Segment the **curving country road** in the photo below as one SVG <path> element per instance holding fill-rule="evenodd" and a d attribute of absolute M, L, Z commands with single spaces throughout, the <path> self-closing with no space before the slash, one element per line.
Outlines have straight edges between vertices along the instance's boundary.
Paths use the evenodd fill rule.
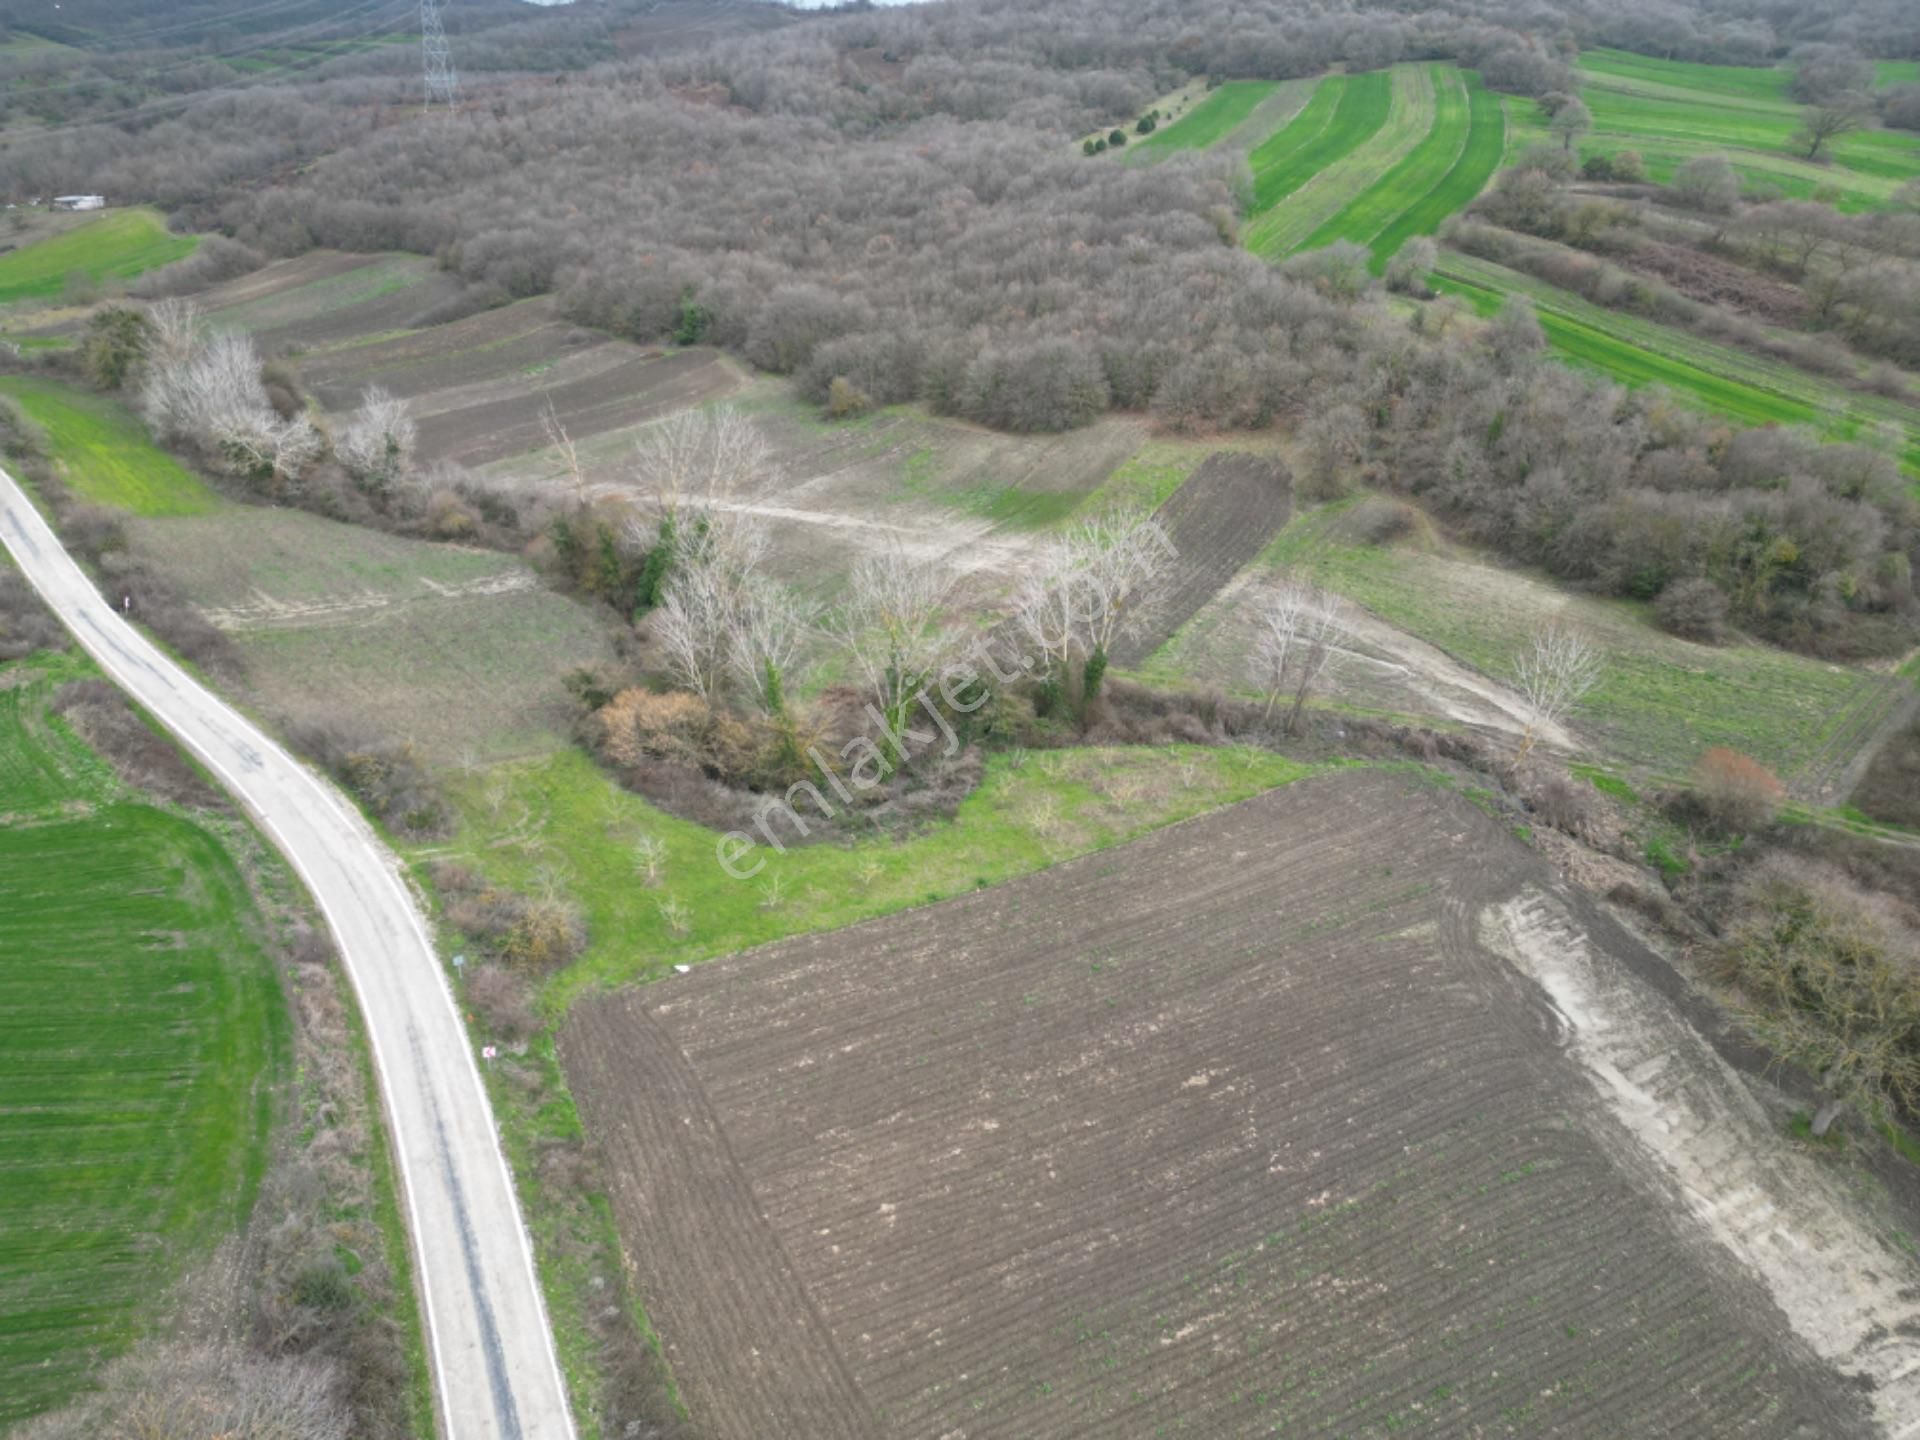
<path fill-rule="evenodd" d="M 207 766 L 258 821 L 303 878 L 328 920 L 365 1016 L 403 1187 L 443 1431 L 453 1440 L 571 1440 L 573 1428 L 525 1230 L 474 1055 L 418 911 L 398 877 L 396 862 L 356 810 L 264 733 L 201 685 L 113 612 L 10 476 L 0 470 L 0 540 L 36 589 L 104 670 Z"/>

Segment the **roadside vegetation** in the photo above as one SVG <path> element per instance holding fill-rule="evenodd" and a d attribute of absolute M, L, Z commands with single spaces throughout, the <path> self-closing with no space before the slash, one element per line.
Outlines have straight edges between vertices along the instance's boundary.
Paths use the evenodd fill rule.
<path fill-rule="evenodd" d="M 8 968 L 0 1014 L 0 1092 L 10 1113 L 39 1119 L 0 1131 L 0 1152 L 11 1181 L 0 1194 L 0 1293 L 10 1320 L 0 1340 L 0 1418 L 43 1440 L 116 1431 L 143 1414 L 209 1407 L 319 1439 L 414 1434 L 429 1415 L 424 1356 L 407 1286 L 407 1255 L 366 1062 L 339 977 L 288 874 L 195 768 L 84 661 L 48 646 L 0 665 L 0 883 L 10 900 L 0 918 L 0 948 L 38 961 Z M 0 602 L 0 631 L 18 627 L 24 601 Z"/>

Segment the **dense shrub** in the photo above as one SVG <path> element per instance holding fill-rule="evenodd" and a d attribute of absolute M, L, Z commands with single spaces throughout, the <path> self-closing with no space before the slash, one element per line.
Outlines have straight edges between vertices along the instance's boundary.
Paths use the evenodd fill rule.
<path fill-rule="evenodd" d="M 1820 1078 L 1827 1094 L 1868 1108 L 1885 1096 L 1906 1116 L 1920 1115 L 1920 937 L 1907 914 L 1879 893 L 1864 890 L 1831 867 L 1775 854 L 1752 867 L 1741 879 L 1720 960 L 1751 1002 L 1750 1024 L 1775 1053 Z"/>
<path fill-rule="evenodd" d="M 321 713 L 294 717 L 285 730 L 295 747 L 315 761 L 382 822 L 411 838 L 440 834 L 451 821 L 450 810 L 420 755 L 409 742 L 390 739 L 355 717 Z"/>
<path fill-rule="evenodd" d="M 1662 628 L 1681 637 L 1705 643 L 1719 643 L 1725 636 L 1728 604 L 1726 596 L 1713 582 L 1701 577 L 1676 579 L 1662 588 L 1656 601 L 1656 616 Z"/>
<path fill-rule="evenodd" d="M 1784 796 L 1784 788 L 1773 772 L 1749 757 L 1724 747 L 1712 747 L 1703 753 L 1695 765 L 1692 778 L 1693 795 L 1711 823 L 1724 832 L 1737 835 L 1761 829 L 1771 822 Z"/>

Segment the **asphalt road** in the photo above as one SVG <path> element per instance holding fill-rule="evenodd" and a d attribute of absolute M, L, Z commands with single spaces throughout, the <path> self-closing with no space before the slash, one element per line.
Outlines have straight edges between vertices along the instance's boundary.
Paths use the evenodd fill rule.
<path fill-rule="evenodd" d="M 472 1048 L 417 908 L 397 875 L 397 863 L 355 808 L 256 727 L 202 686 L 117 615 L 63 548 L 12 478 L 0 470 L 0 540 L 40 594 L 104 670 L 204 763 L 258 822 L 300 874 L 327 917 L 365 1016 L 403 1187 L 443 1431 L 455 1440 L 571 1440 L 572 1425 L 527 1237 Z"/>

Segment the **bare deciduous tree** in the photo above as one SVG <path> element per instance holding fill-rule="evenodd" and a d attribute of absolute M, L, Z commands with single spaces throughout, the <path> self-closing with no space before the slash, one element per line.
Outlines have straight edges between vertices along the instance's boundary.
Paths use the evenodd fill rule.
<path fill-rule="evenodd" d="M 550 395 L 547 395 L 541 414 L 542 429 L 549 445 L 556 450 L 565 468 L 573 493 L 576 504 L 584 505 L 586 501 L 585 482 L 576 446 L 560 417 Z"/>
<path fill-rule="evenodd" d="M 186 302 L 167 301 L 153 307 L 153 330 L 141 400 L 142 413 L 159 439 L 196 445 L 216 455 L 230 470 L 254 480 L 292 483 L 324 449 L 324 440 L 302 415 L 284 420 L 274 412 L 261 381 L 259 356 L 250 336 L 235 331 L 204 335 L 197 310 Z"/>
<path fill-rule="evenodd" d="M 1801 120 L 1792 138 L 1793 144 L 1806 146 L 1804 159 L 1816 160 L 1832 140 L 1860 128 L 1871 104 L 1860 96 L 1844 93 L 1821 103 L 1809 106 L 1803 111 Z"/>
<path fill-rule="evenodd" d="M 754 423 L 732 407 L 722 406 L 709 410 L 683 410 L 647 428 L 634 445 L 634 478 L 662 515 L 678 519 L 683 509 L 707 514 L 726 503 L 755 480 L 771 476 L 775 468 L 772 450 Z"/>
<path fill-rule="evenodd" d="M 1553 621 L 1538 628 L 1514 664 L 1515 683 L 1523 703 L 1525 725 L 1520 748 L 1515 759 L 1516 766 L 1525 760 L 1538 741 L 1541 732 L 1559 725 L 1575 705 L 1597 685 L 1605 670 L 1600 652 L 1585 635 Z"/>
<path fill-rule="evenodd" d="M 1076 524 L 1048 546 L 1024 583 L 1015 609 L 1015 621 L 1042 661 L 1064 681 L 1074 660 L 1082 662 L 1082 704 L 1089 704 L 1096 698 L 1113 643 L 1147 623 L 1162 598 L 1176 552 L 1162 525 L 1148 513 L 1127 511 L 1098 517 Z"/>
<path fill-rule="evenodd" d="M 1286 733 L 1297 734 L 1304 708 L 1313 690 L 1347 659 L 1350 630 L 1338 598 L 1301 581 L 1289 580 L 1263 598 L 1257 611 L 1252 663 L 1255 676 L 1267 695 L 1266 714 L 1271 715 L 1281 695 L 1290 690 L 1293 698 L 1285 724 Z"/>
<path fill-rule="evenodd" d="M 387 493 L 398 485 L 411 467 L 417 431 L 407 403 L 379 386 L 369 386 L 363 394 L 362 405 L 335 443 L 336 457 L 361 486 L 378 493 Z"/>
<path fill-rule="evenodd" d="M 813 627 L 813 610 L 788 589 L 764 575 L 749 572 L 734 589 L 728 657 L 734 674 L 754 696 L 764 714 L 783 719 L 787 714 L 787 686 L 807 635 Z"/>
<path fill-rule="evenodd" d="M 851 575 L 848 598 L 831 621 L 827 631 L 846 648 L 867 688 L 880 699 L 885 720 L 897 731 L 904 726 L 908 710 L 921 686 L 931 680 L 952 654 L 954 640 L 945 623 L 945 610 L 955 576 L 938 559 L 913 557 L 897 545 L 860 560 Z"/>

